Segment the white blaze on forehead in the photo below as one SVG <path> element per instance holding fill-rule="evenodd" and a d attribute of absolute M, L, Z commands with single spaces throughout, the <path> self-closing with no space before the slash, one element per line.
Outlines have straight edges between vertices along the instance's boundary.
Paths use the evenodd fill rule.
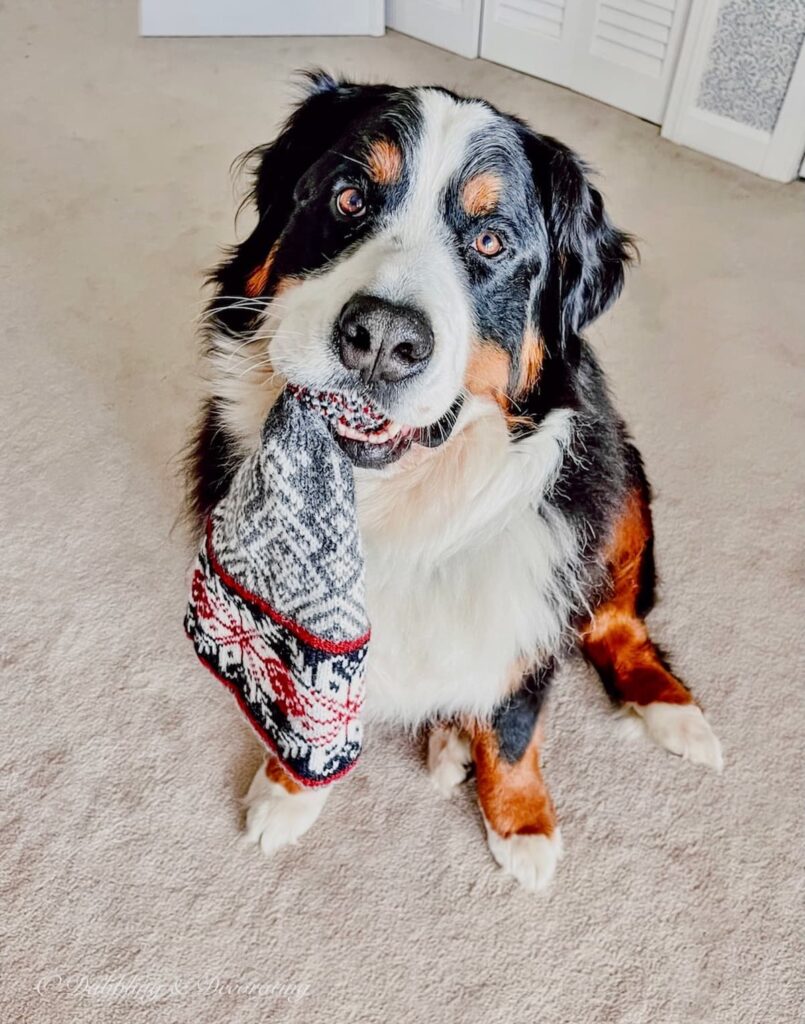
<path fill-rule="evenodd" d="M 461 102 L 438 90 L 422 88 L 415 90 L 420 109 L 421 119 L 412 149 L 408 191 L 399 207 L 388 219 L 384 228 L 376 238 L 372 292 L 391 301 L 417 305 L 431 319 L 436 341 L 431 376 L 452 379 L 450 387 L 454 387 L 467 353 L 462 340 L 470 341 L 472 311 L 465 273 L 452 229 L 445 220 L 445 190 L 473 159 L 473 145 L 479 134 L 496 123 L 496 115 L 481 103 L 473 101 Z"/>
<path fill-rule="evenodd" d="M 470 101 L 459 102 L 447 94 L 431 89 L 417 89 L 422 116 L 421 135 L 415 151 L 411 188 L 395 225 L 403 229 L 432 225 L 441 220 L 441 208 L 445 189 L 472 157 L 472 142 L 474 137 L 495 122 L 497 116 L 482 103 Z"/>

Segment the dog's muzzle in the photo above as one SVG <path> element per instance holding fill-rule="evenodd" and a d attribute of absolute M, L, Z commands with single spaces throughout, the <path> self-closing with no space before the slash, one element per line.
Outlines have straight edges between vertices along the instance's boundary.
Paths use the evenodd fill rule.
<path fill-rule="evenodd" d="M 444 416 L 429 426 L 417 427 L 398 424 L 370 403 L 357 397 L 333 391 L 321 391 L 290 384 L 288 388 L 297 399 L 317 412 L 326 419 L 338 444 L 356 467 L 381 468 L 398 460 L 416 443 L 426 447 L 438 447 L 450 437 L 463 403 L 462 395 L 458 397 Z"/>

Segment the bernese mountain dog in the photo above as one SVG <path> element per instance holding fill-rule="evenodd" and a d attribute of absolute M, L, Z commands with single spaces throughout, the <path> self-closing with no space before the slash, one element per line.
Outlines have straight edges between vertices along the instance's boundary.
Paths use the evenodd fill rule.
<path fill-rule="evenodd" d="M 310 391 L 351 394 L 389 419 L 387 429 L 372 436 L 341 426 L 335 439 L 354 464 L 372 640 L 367 667 L 366 717 L 429 728 L 428 765 L 436 791 L 446 796 L 473 771 L 491 854 L 525 888 L 540 889 L 550 881 L 562 849 L 556 813 L 540 768 L 541 717 L 556 666 L 579 646 L 615 703 L 636 716 L 656 743 L 691 761 L 721 769 L 721 747 L 695 700 L 652 642 L 644 620 L 653 600 L 654 572 L 650 491 L 641 458 L 609 396 L 602 369 L 582 333 L 619 295 L 634 248 L 630 237 L 613 226 L 583 162 L 568 148 L 482 100 L 465 98 L 443 88 L 356 84 L 309 72 L 305 96 L 274 141 L 246 155 L 253 172 L 254 230 L 217 268 L 204 337 L 209 392 L 189 455 L 192 512 L 199 525 L 224 494 L 241 460 L 256 447 L 270 405 L 287 381 Z M 302 789 L 271 756 L 260 768 L 247 794 L 247 835 L 268 853 L 298 839 L 320 815 L 329 787 Z"/>

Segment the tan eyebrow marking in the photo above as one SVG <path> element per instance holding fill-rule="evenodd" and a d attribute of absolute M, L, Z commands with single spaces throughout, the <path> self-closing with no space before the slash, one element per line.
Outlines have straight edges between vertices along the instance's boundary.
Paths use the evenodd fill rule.
<path fill-rule="evenodd" d="M 461 198 L 465 210 L 469 216 L 481 216 L 492 212 L 496 207 L 502 191 L 503 183 L 499 176 L 491 172 L 482 172 L 468 179 L 463 186 Z"/>
<path fill-rule="evenodd" d="M 397 183 L 401 177 L 403 161 L 402 152 L 397 144 L 386 138 L 379 138 L 372 143 L 367 158 L 367 164 L 371 179 L 376 183 L 382 185 L 389 185 Z"/>

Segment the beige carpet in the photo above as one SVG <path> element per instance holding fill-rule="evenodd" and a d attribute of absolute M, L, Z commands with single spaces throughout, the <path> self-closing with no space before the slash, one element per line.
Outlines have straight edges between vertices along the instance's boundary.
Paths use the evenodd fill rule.
<path fill-rule="evenodd" d="M 2 872 L 0 1018 L 5 1021 L 414 1022 L 537 1022 L 541 1024 L 792 1024 L 803 1019 L 803 554 L 803 324 L 805 320 L 805 187 L 770 183 L 661 141 L 655 127 L 573 94 L 480 61 L 469 62 L 391 33 L 383 40 L 137 40 L 133 2 L 0 3 L 2 146 L 0 237 L 2 628 Z M 659 563 L 665 583 L 652 626 L 706 706 L 725 746 L 727 771 L 717 778 L 621 734 L 596 683 L 582 663 L 565 670 L 552 702 L 545 769 L 561 812 L 567 853 L 548 896 L 527 896 L 500 875 L 486 849 L 470 785 L 448 806 L 432 796 L 419 749 L 401 736 L 371 733 L 363 766 L 337 792 L 311 836 L 270 862 L 239 844 L 239 801 L 261 753 L 230 699 L 199 667 L 181 631 L 187 547 L 174 522 L 179 501 L 176 458 L 196 402 L 194 319 L 202 270 L 232 236 L 233 195 L 227 169 L 232 156 L 270 136 L 286 107 L 290 69 L 313 62 L 375 80 L 435 81 L 484 96 L 576 146 L 602 170 L 615 219 L 641 236 L 644 259 L 621 302 L 595 332 L 617 396 L 635 431 L 655 484 Z"/>

